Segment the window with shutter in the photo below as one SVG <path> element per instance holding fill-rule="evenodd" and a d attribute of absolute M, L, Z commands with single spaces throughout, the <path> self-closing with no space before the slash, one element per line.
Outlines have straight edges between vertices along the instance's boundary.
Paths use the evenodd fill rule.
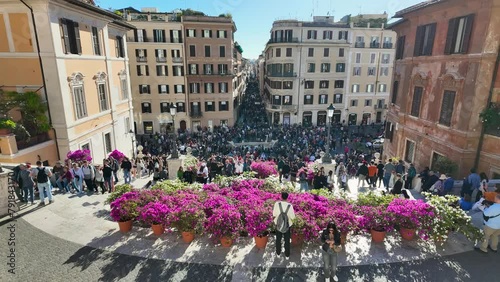
<path fill-rule="evenodd" d="M 423 92 L 423 88 L 421 87 L 415 87 L 414 90 L 412 104 L 411 109 L 411 113 L 410 113 L 412 116 L 419 117 L 421 105 L 421 103 Z"/>
<path fill-rule="evenodd" d="M 398 38 L 397 45 L 396 55 L 396 59 L 399 60 L 404 58 L 404 54 L 405 40 L 405 36 L 402 36 Z"/>
<path fill-rule="evenodd" d="M 429 24 L 417 27 L 417 30 L 415 42 L 414 56 L 428 56 L 432 55 L 432 52 L 435 35 L 436 29 L 436 23 L 431 23 L 433 24 Z"/>
<path fill-rule="evenodd" d="M 98 27 L 92 27 L 92 39 L 94 55 L 98 55 L 99 56 L 101 55 L 100 44 L 99 36 L 99 32 L 97 28 Z"/>
<path fill-rule="evenodd" d="M 393 92 L 391 100 L 391 103 L 396 104 L 397 100 L 399 84 L 399 81 L 395 80 L 393 83 Z"/>
<path fill-rule="evenodd" d="M 444 54 L 460 54 L 467 53 L 469 46 L 474 18 L 474 14 L 466 16 L 457 18 L 450 19 L 449 22 L 447 35 L 445 49 Z"/>
<path fill-rule="evenodd" d="M 65 54 L 71 53 L 70 43 L 69 36 L 68 24 L 68 20 L 64 19 L 62 19 L 60 20 L 61 24 L 61 37 L 64 49 L 63 50 Z"/>
<path fill-rule="evenodd" d="M 454 105 L 456 93 L 455 91 L 444 91 L 442 102 L 441 110 L 440 114 L 439 123 L 446 126 L 450 126 L 451 124 L 451 120 L 453 115 Z"/>

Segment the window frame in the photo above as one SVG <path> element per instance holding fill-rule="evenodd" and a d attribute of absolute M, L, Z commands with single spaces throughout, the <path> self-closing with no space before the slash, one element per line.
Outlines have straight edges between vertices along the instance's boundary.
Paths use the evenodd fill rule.
<path fill-rule="evenodd" d="M 411 105 L 410 111 L 410 115 L 417 118 L 420 118 L 420 114 L 424 89 L 422 86 L 415 86 L 413 90 L 412 100 Z M 419 89 L 419 91 L 416 90 Z"/>

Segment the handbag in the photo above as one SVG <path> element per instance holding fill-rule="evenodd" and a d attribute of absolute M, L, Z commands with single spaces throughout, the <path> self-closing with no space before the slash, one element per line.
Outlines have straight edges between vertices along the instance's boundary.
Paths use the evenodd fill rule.
<path fill-rule="evenodd" d="M 335 245 L 333 249 L 334 251 L 334 252 L 338 253 L 342 251 L 342 246 L 340 245 Z"/>

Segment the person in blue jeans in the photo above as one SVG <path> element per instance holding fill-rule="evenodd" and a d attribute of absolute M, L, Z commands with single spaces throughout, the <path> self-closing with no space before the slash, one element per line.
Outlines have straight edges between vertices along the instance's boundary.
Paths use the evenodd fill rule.
<path fill-rule="evenodd" d="M 45 205 L 45 196 L 46 194 L 49 200 L 49 203 L 53 203 L 52 193 L 51 190 L 50 177 L 52 176 L 52 172 L 47 168 L 42 166 L 42 162 L 41 161 L 37 161 L 36 163 L 37 167 L 32 170 L 31 173 L 31 177 L 36 178 L 37 182 L 37 186 L 39 190 L 40 204 L 41 206 Z"/>
<path fill-rule="evenodd" d="M 21 164 L 20 166 L 19 177 L 21 180 L 24 200 L 27 204 L 28 200 L 28 194 L 29 196 L 29 202 L 34 205 L 34 182 L 31 176 L 30 172 L 27 168 L 25 164 Z"/>

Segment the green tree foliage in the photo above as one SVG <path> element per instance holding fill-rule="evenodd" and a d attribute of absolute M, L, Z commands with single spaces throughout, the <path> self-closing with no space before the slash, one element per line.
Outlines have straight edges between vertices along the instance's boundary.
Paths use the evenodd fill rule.
<path fill-rule="evenodd" d="M 33 136 L 45 133 L 50 130 L 50 126 L 47 115 L 47 107 L 46 102 L 42 100 L 41 96 L 35 92 L 27 92 L 23 93 L 0 91 L 0 116 L 5 118 L 9 117 L 9 112 L 14 111 L 20 112 L 22 118 L 17 122 L 19 129 L 19 133 L 29 133 L 28 136 Z M 21 136 L 26 138 L 26 135 Z"/>

